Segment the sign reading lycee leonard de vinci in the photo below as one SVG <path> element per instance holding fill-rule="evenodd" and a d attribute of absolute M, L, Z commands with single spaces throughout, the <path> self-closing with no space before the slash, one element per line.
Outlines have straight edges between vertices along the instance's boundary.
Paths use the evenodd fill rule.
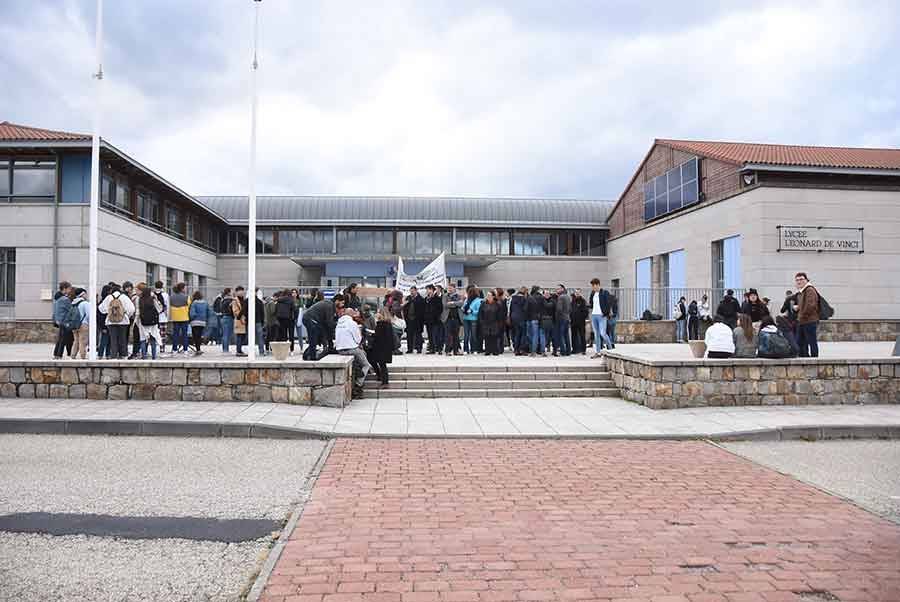
<path fill-rule="evenodd" d="M 790 226 L 780 224 L 777 228 L 779 232 L 779 244 L 778 251 L 803 251 L 864 253 L 863 227 Z"/>

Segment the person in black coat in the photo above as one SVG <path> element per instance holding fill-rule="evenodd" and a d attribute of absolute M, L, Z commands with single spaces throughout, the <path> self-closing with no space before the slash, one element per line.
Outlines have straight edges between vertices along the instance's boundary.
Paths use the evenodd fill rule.
<path fill-rule="evenodd" d="M 283 341 L 290 341 L 290 351 L 294 352 L 294 335 L 298 312 L 290 291 L 285 290 L 280 293 L 276 303 L 275 314 L 278 324 L 279 333 L 278 340 Z"/>
<path fill-rule="evenodd" d="M 571 319 L 572 338 L 573 354 L 586 354 L 586 323 L 589 316 L 589 312 L 586 299 L 583 296 L 581 289 L 576 289 L 572 299 Z"/>
<path fill-rule="evenodd" d="M 497 301 L 493 291 L 487 291 L 485 300 L 481 305 L 478 317 L 478 321 L 480 325 L 484 343 L 484 355 L 499 355 L 500 351 L 500 344 L 505 313 L 502 304 Z"/>
<path fill-rule="evenodd" d="M 728 289 L 725 296 L 717 307 L 716 314 L 722 318 L 722 322 L 733 329 L 737 327 L 737 316 L 740 311 L 740 304 L 734 296 L 734 290 Z"/>
<path fill-rule="evenodd" d="M 558 343 L 556 339 L 555 332 L 556 301 L 555 296 L 549 290 L 544 290 L 543 293 L 541 312 L 540 326 L 543 333 L 543 343 L 541 351 L 541 355 L 545 355 L 547 349 L 552 343 L 554 356 L 558 356 Z"/>
<path fill-rule="evenodd" d="M 370 348 L 367 354 L 369 362 L 373 367 L 383 387 L 389 385 L 389 372 L 386 364 L 391 364 L 394 346 L 394 336 L 392 324 L 392 314 L 388 306 L 383 306 L 377 313 L 375 330 Z"/>
<path fill-rule="evenodd" d="M 747 294 L 747 300 L 742 304 L 740 312 L 751 316 L 751 322 L 759 322 L 765 317 L 770 315 L 770 313 L 767 305 L 760 300 L 757 290 L 753 288 L 750 288 Z"/>
<path fill-rule="evenodd" d="M 522 355 L 527 352 L 528 342 L 528 334 L 526 316 L 527 288 L 522 286 L 518 292 L 512 295 L 509 300 L 509 318 L 512 334 L 513 349 L 516 355 Z"/>
<path fill-rule="evenodd" d="M 418 292 L 417 288 L 414 286 L 410 288 L 408 300 L 403 306 L 403 317 L 406 323 L 407 343 L 407 353 L 422 353 L 423 341 L 423 331 L 425 315 L 425 299 Z"/>
<path fill-rule="evenodd" d="M 441 321 L 441 315 L 443 311 L 443 301 L 442 296 L 436 294 L 436 287 L 430 284 L 426 286 L 426 296 L 424 300 L 424 324 L 428 335 L 427 354 L 440 353 L 443 349 L 443 324 Z"/>

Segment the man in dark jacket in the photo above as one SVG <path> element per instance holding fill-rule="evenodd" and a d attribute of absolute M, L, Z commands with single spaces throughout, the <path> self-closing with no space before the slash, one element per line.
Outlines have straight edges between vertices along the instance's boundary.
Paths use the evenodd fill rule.
<path fill-rule="evenodd" d="M 406 323 L 407 341 L 407 353 L 421 353 L 423 344 L 423 332 L 425 313 L 425 300 L 418 292 L 416 287 L 412 286 L 406 303 L 403 307 L 403 316 Z"/>
<path fill-rule="evenodd" d="M 509 319 L 512 331 L 512 342 L 515 355 L 522 355 L 526 353 L 528 336 L 526 316 L 527 288 L 523 286 L 514 294 L 509 298 Z"/>
<path fill-rule="evenodd" d="M 581 289 L 576 289 L 572 299 L 571 320 L 572 342 L 572 347 L 573 353 L 586 354 L 586 323 L 589 317 L 589 313 L 586 300 L 583 296 Z"/>
<path fill-rule="evenodd" d="M 285 290 L 281 292 L 275 304 L 275 317 L 278 323 L 278 340 L 283 341 L 290 341 L 290 351 L 294 352 L 294 334 L 296 329 L 296 325 L 298 310 L 290 291 Z"/>
<path fill-rule="evenodd" d="M 327 350 L 331 345 L 334 337 L 337 310 L 344 308 L 345 297 L 341 294 L 337 294 L 330 300 L 324 299 L 315 303 L 303 313 L 302 322 L 307 332 L 308 347 L 303 354 L 303 360 L 317 361 L 317 347 L 321 342 Z"/>
<path fill-rule="evenodd" d="M 446 355 L 460 355 L 459 334 L 462 320 L 460 310 L 465 301 L 458 293 L 455 284 L 451 282 L 448 286 L 448 291 L 445 296 L 444 311 L 442 318 L 446 340 L 445 351 Z"/>
<path fill-rule="evenodd" d="M 63 349 L 71 358 L 71 352 L 74 340 L 73 332 L 65 327 L 64 323 L 72 303 L 71 297 L 72 287 L 70 283 L 64 281 L 59 284 L 59 289 L 54 299 L 53 306 L 53 323 L 58 327 L 58 336 L 54 347 L 53 354 L 54 359 L 62 359 Z"/>
<path fill-rule="evenodd" d="M 799 357 L 818 357 L 819 353 L 817 341 L 817 326 L 820 319 L 820 299 L 817 289 L 812 286 L 805 272 L 798 272 L 795 277 L 795 283 L 798 289 L 796 306 L 799 353 Z"/>
<path fill-rule="evenodd" d="M 765 316 L 769 316 L 770 313 L 767 305 L 760 300 L 757 290 L 753 288 L 750 288 L 747 294 L 747 299 L 742 305 L 740 312 L 751 316 L 751 322 L 760 322 Z"/>
<path fill-rule="evenodd" d="M 443 300 L 442 295 L 437 293 L 437 289 L 434 285 L 430 284 L 426 286 L 426 296 L 424 300 L 423 319 L 428 335 L 428 339 L 427 354 L 440 353 L 443 349 L 443 324 L 441 320 L 441 315 L 443 312 Z"/>
<path fill-rule="evenodd" d="M 544 302 L 540 287 L 535 285 L 531 287 L 531 292 L 526 301 L 525 308 L 525 317 L 528 329 L 530 354 L 532 357 L 536 355 L 538 349 L 543 347 L 542 340 L 542 331 L 540 325 L 541 315 Z"/>
<path fill-rule="evenodd" d="M 265 307 L 263 302 L 259 299 L 257 295 L 254 295 L 255 303 L 255 320 L 256 324 L 252 326 L 247 324 L 248 329 L 252 327 L 255 329 L 255 340 L 260 357 L 265 355 L 265 341 L 263 335 L 263 329 L 265 317 Z M 242 320 L 246 322 L 249 316 L 249 301 L 247 298 L 245 289 L 239 285 L 235 290 L 237 296 L 240 300 L 241 309 L 239 315 L 235 316 L 235 321 Z M 249 341 L 247 333 L 236 336 L 236 357 L 243 357 L 247 356 L 242 349 L 243 344 Z"/>
<path fill-rule="evenodd" d="M 717 307 L 716 314 L 722 317 L 722 322 L 734 329 L 737 325 L 737 315 L 740 311 L 740 305 L 734 296 L 734 290 L 728 289 L 725 296 Z"/>
<path fill-rule="evenodd" d="M 569 356 L 572 352 L 572 344 L 570 335 L 571 299 L 566 288 L 563 284 L 558 284 L 555 312 L 556 341 L 558 342 L 558 351 L 563 356 Z"/>

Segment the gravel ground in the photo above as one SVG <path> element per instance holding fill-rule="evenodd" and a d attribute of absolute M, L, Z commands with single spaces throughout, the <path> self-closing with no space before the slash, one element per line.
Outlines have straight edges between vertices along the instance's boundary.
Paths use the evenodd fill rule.
<path fill-rule="evenodd" d="M 816 442 L 786 441 L 782 442 L 737 442 L 724 444 L 727 449 L 767 466 L 848 498 L 900 524 L 900 441 L 820 441 Z"/>
<path fill-rule="evenodd" d="M 306 477 L 324 446 L 324 442 L 233 439 L 138 437 L 93 437 L 36 435 L 0 435 L 0 514 L 37 511 L 111 514 L 116 515 L 286 519 L 297 500 Z M 50 600 L 71 601 L 236 601 L 247 590 L 273 542 L 270 536 L 241 544 L 177 539 L 123 540 L 107 537 L 0 533 L 0 599 L 26 602 Z"/>
<path fill-rule="evenodd" d="M 254 439 L 27 435 L 1 435 L 0 440 L 0 513 L 42 511 L 151 516 L 190 516 L 232 518 L 283 518 L 290 512 L 306 477 L 324 446 L 322 441 L 258 440 Z"/>

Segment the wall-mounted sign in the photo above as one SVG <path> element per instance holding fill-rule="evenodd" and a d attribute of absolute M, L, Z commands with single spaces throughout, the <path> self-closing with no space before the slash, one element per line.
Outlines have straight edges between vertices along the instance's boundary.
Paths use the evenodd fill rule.
<path fill-rule="evenodd" d="M 863 227 L 792 226 L 780 225 L 776 227 L 779 232 L 779 244 L 778 251 L 848 252 L 853 253 L 864 253 L 864 247 Z"/>

